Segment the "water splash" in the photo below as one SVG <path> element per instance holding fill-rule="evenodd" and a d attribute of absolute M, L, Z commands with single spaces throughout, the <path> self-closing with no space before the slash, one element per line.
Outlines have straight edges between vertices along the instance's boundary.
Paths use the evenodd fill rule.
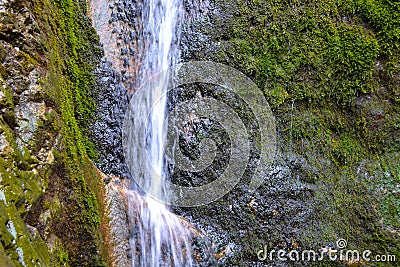
<path fill-rule="evenodd" d="M 144 198 L 134 191 L 130 190 L 125 193 L 129 203 L 129 216 L 131 225 L 134 225 L 132 232 L 132 237 L 130 241 L 132 250 L 132 266 L 193 266 L 191 246 L 188 237 L 190 230 L 188 224 L 185 228 L 185 221 L 169 211 L 162 205 L 158 202 L 148 197 Z"/>

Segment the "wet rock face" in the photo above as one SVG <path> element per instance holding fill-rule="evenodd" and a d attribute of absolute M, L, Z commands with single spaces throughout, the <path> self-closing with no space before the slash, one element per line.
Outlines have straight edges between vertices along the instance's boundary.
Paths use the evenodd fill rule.
<path fill-rule="evenodd" d="M 269 168 L 266 172 L 263 185 L 254 192 L 248 192 L 247 184 L 258 162 L 257 151 L 257 138 L 260 134 L 254 124 L 254 119 L 238 100 L 231 96 L 218 96 L 217 89 L 203 85 L 196 89 L 204 95 L 218 99 L 236 110 L 239 110 L 239 115 L 251 134 L 251 156 L 248 167 L 243 177 L 235 189 L 219 200 L 205 206 L 194 208 L 175 208 L 176 212 L 189 219 L 199 229 L 207 233 L 214 245 L 214 249 L 218 259 L 218 265 L 223 266 L 233 264 L 252 266 L 258 261 L 256 252 L 265 244 L 286 249 L 292 248 L 294 243 L 301 238 L 302 233 L 312 221 L 311 217 L 312 211 L 308 202 L 312 201 L 314 191 L 313 186 L 302 179 L 303 174 L 311 171 L 302 158 L 296 155 L 279 154 L 273 167 L 261 166 L 265 168 Z M 218 35 L 209 34 L 215 20 L 229 20 L 226 13 L 219 9 L 212 0 L 208 5 L 206 11 L 197 14 L 196 18 L 183 24 L 182 44 L 182 57 L 185 61 L 211 58 L 219 49 Z M 210 173 L 186 174 L 178 171 L 172 175 L 175 183 L 192 185 L 198 181 L 207 181 L 217 179 L 224 170 L 225 164 L 214 165 Z M 195 133 L 189 141 L 180 143 L 184 152 L 188 153 L 198 146 L 201 140 Z M 229 162 L 229 147 L 221 146 L 219 150 L 222 157 L 218 162 Z M 202 137 L 219 132 L 210 128 L 212 133 L 199 133 Z M 180 100 L 190 97 L 183 94 Z M 222 128 L 220 138 L 224 137 Z M 197 156 L 194 152 L 190 157 Z M 204 127 L 199 127 L 203 130 L 208 130 Z M 229 143 L 229 138 L 224 141 Z"/>
<path fill-rule="evenodd" d="M 99 154 L 99 160 L 97 164 L 99 168 L 105 173 L 123 178 L 129 178 L 130 174 L 124 162 L 122 146 L 122 132 L 123 120 L 129 100 L 129 96 L 121 80 L 121 74 L 114 69 L 111 64 L 104 59 L 95 72 L 96 78 L 96 85 L 92 93 L 92 97 L 96 102 L 95 120 L 94 120 L 90 130 L 90 134 Z"/>
<path fill-rule="evenodd" d="M 306 68 L 308 64 L 289 54 L 305 39 L 297 39 L 297 28 L 291 28 L 290 23 L 303 16 L 301 12 L 312 10 L 309 6 L 289 6 L 256 1 L 216 1 L 209 2 L 207 11 L 199 14 L 195 19 L 186 21 L 183 26 L 181 43 L 183 60 L 210 60 L 227 64 L 245 73 L 257 84 L 266 97 L 275 83 L 287 88 L 268 98 L 271 106 L 280 101 L 273 109 L 277 120 L 278 152 L 274 164 L 268 168 L 262 185 L 254 192 L 249 192 L 246 187 L 246 173 L 237 187 L 221 199 L 204 207 L 190 208 L 176 208 L 177 212 L 190 220 L 196 227 L 209 233 L 219 257 L 219 265 L 226 266 L 290 266 L 294 263 L 260 261 L 257 256 L 259 249 L 266 245 L 271 249 L 299 249 L 318 246 L 325 242 L 335 242 L 338 237 L 345 236 L 353 241 L 353 246 L 374 246 L 377 250 L 387 241 L 375 240 L 368 225 L 381 229 L 378 212 L 370 206 L 372 202 L 378 205 L 380 196 L 372 195 L 360 174 L 365 170 L 363 166 L 374 157 L 374 152 L 366 150 L 358 156 L 354 144 L 367 147 L 369 143 L 382 153 L 398 149 L 398 129 L 387 126 L 392 123 L 384 119 L 390 111 L 399 110 L 398 103 L 388 100 L 392 94 L 353 94 L 354 106 L 345 107 L 324 95 L 319 95 L 314 91 L 307 92 L 316 100 L 301 100 L 297 99 L 292 85 L 284 84 L 291 79 L 297 79 L 297 74 L 281 72 L 280 66 L 291 68 L 293 62 L 301 62 L 299 69 Z M 300 70 L 299 79 L 314 88 L 320 74 L 319 68 L 308 77 Z M 396 253 L 398 237 L 382 230 L 377 230 L 390 244 L 386 248 Z M 200 140 L 195 136 L 185 142 L 190 145 L 183 149 L 189 156 L 197 156 L 196 148 Z M 193 176 L 199 181 L 207 181 L 211 176 L 202 177 L 191 175 L 173 176 L 177 183 L 189 184 Z M 336 142 L 326 135 L 319 139 L 318 134 L 328 132 L 340 137 L 338 142 L 346 142 L 346 146 L 330 148 Z M 378 141 L 376 133 L 380 131 L 385 138 L 388 149 Z M 378 90 L 385 91 L 384 84 L 394 81 L 380 81 Z M 354 19 L 354 24 L 361 28 L 366 26 L 364 22 Z M 384 165 L 393 166 L 392 160 L 380 159 L 375 162 L 382 160 Z M 321 51 L 319 60 L 323 60 L 326 68 L 330 67 Z M 275 36 L 279 36 L 277 43 L 283 47 L 270 46 L 275 40 Z M 359 135 L 361 131 L 372 138 L 368 141 Z M 346 159 L 339 164 L 335 152 Z M 398 81 L 395 76 L 393 90 L 398 90 Z M 390 120 L 398 122 L 398 116 L 390 114 Z M 333 117 L 339 118 L 340 124 L 332 123 Z M 272 7 L 288 11 L 274 12 Z M 291 94 L 292 103 L 284 100 Z M 218 169 L 212 169 L 215 173 L 211 177 L 217 177 Z M 320 117 L 322 110 L 330 115 Z M 294 132 L 307 134 L 294 137 Z M 306 36 L 308 29 L 298 34 Z M 363 129 L 358 128 L 357 123 L 364 124 Z M 397 171 L 392 167 L 388 167 L 393 174 Z M 366 174 L 379 171 L 369 169 Z M 338 91 L 333 85 L 328 90 Z M 345 80 L 352 79 L 358 75 L 349 76 Z M 282 76 L 288 79 L 281 83 Z M 297 18 L 292 21 L 290 16 Z M 339 24 L 343 22 L 332 20 Z"/>
<path fill-rule="evenodd" d="M 89 14 L 92 19 L 93 26 L 96 30 L 99 36 L 104 52 L 104 58 L 98 67 L 95 71 L 96 81 L 96 86 L 92 93 L 92 96 L 96 103 L 95 118 L 90 130 L 90 134 L 99 154 L 99 161 L 96 163 L 100 170 L 108 175 L 113 175 L 122 178 L 130 178 L 131 176 L 123 159 L 122 138 L 123 119 L 131 95 L 134 91 L 136 86 L 137 64 L 138 56 L 137 52 L 138 46 L 138 38 L 137 34 L 138 30 L 140 14 L 140 3 L 127 0 L 109 2 L 101 0 L 92 0 L 90 4 Z"/>
<path fill-rule="evenodd" d="M 111 266 L 117 266 L 126 267 L 133 266 L 130 257 L 129 259 L 130 251 L 129 237 L 130 233 L 126 209 L 126 200 L 124 194 L 124 190 L 118 177 L 107 176 L 99 171 L 100 175 L 105 182 L 105 189 L 103 198 L 105 203 L 105 213 L 107 224 L 107 234 L 104 241 L 105 241 L 107 248 Z"/>
<path fill-rule="evenodd" d="M 120 81 L 130 93 L 133 93 L 138 85 L 137 77 L 139 73 L 138 63 L 141 56 L 139 38 L 138 34 L 141 27 L 140 21 L 142 9 L 142 5 L 140 1 L 120 0 L 111 2 L 102 0 L 92 0 L 90 3 L 90 16 L 92 17 L 93 25 L 99 35 L 107 60 L 113 62 L 113 69 L 117 71 L 120 75 Z"/>

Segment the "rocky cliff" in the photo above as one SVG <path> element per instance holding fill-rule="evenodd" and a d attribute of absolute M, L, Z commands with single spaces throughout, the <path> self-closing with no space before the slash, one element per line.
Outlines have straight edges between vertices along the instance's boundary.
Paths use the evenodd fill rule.
<path fill-rule="evenodd" d="M 339 237 L 348 241 L 348 249 L 368 249 L 377 254 L 393 254 L 399 259 L 400 200 L 399 196 L 400 122 L 400 46 L 400 7 L 399 2 L 358 0 L 342 1 L 229 1 L 209 0 L 195 18 L 185 23 L 182 44 L 184 60 L 209 60 L 226 64 L 240 70 L 254 81 L 267 99 L 277 120 L 278 150 L 276 161 L 261 187 L 253 193 L 240 185 L 222 199 L 205 207 L 177 210 L 201 229 L 207 229 L 216 245 L 216 251 L 225 256 L 220 259 L 221 266 L 278 266 L 310 264 L 305 262 L 259 260 L 256 253 L 261 249 L 289 250 L 320 249 L 325 246 L 334 248 Z M 342 266 L 351 262 L 326 262 L 313 264 L 320 266 Z M 200 88 L 199 94 L 215 97 L 218 93 Z M 252 168 L 249 164 L 247 174 L 251 174 Z M 193 1 L 186 1 L 189 8 Z"/>
<path fill-rule="evenodd" d="M 55 1 L 37 1 L 3 0 L 0 4 L 0 152 L 0 266 L 104 266 L 99 249 L 101 242 L 99 225 L 101 220 L 99 210 L 98 193 L 99 180 L 87 155 L 94 155 L 92 146 L 85 133 L 89 126 L 88 122 L 94 108 L 94 103 L 89 96 L 90 89 L 94 82 L 93 71 L 101 54 L 96 35 L 86 14 L 86 1 L 59 0 Z"/>
<path fill-rule="evenodd" d="M 400 260 L 400 195 L 399 191 L 400 131 L 400 8 L 398 2 L 385 0 L 309 1 L 210 0 L 206 1 L 185 1 L 187 15 L 182 31 L 183 37 L 181 43 L 183 60 L 209 60 L 227 64 L 244 73 L 254 81 L 267 99 L 277 120 L 278 154 L 266 177 L 263 185 L 254 192 L 248 192 L 246 184 L 255 167 L 248 164 L 243 181 L 231 192 L 219 200 L 204 207 L 175 209 L 212 241 L 214 252 L 220 266 L 247 266 L 308 265 L 304 263 L 258 260 L 257 253 L 261 248 L 290 250 L 319 249 L 325 246 L 334 247 L 337 239 L 346 239 L 348 249 L 369 249 L 375 254 L 393 254 Z M 120 141 L 122 115 L 128 99 L 125 89 L 121 84 L 127 78 L 112 69 L 109 62 L 100 61 L 102 54 L 96 34 L 88 18 L 86 1 L 58 0 L 0 0 L 0 259 L 0 266 L 103 266 L 110 262 L 104 240 L 121 240 L 130 234 L 127 228 L 121 228 L 120 238 L 106 235 L 102 225 L 108 225 L 104 211 L 102 179 L 111 180 L 106 176 L 100 176 L 89 159 L 100 158 L 97 165 L 109 174 L 124 177 L 129 176 L 124 166 Z M 136 20 L 135 12 L 124 13 L 129 1 L 117 1 L 105 9 L 116 11 L 112 20 Z M 178 175 L 173 177 L 175 183 L 199 182 L 219 175 L 217 168 L 209 177 Z M 229 97 L 224 100 L 218 92 L 199 86 L 197 90 L 199 94 L 216 98 L 229 104 Z M 353 262 L 310 263 L 320 266 L 343 266 Z M 124 221 L 124 213 L 115 210 L 115 226 Z M 130 262 L 125 251 L 117 251 L 121 262 Z M 203 260 L 202 266 L 215 266 L 216 262 Z M 253 147 L 253 161 L 257 160 L 257 147 Z M 120 243 L 121 250 L 129 250 L 126 243 Z M 120 198 L 114 206 L 124 208 Z M 221 163 L 227 162 L 226 154 L 222 153 Z M 87 136 L 96 137 L 94 145 Z M 185 152 L 196 154 L 195 148 Z M 192 96 L 183 94 L 181 100 Z"/>

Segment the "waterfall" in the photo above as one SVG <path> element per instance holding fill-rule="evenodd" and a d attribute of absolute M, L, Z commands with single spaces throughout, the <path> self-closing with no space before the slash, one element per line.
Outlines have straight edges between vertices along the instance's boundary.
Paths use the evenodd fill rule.
<path fill-rule="evenodd" d="M 182 17 L 182 0 L 151 0 L 144 3 L 143 10 L 142 20 L 144 27 L 143 43 L 141 49 L 145 52 L 139 72 L 139 80 L 140 84 L 145 83 L 149 77 L 157 73 L 165 70 L 172 65 L 176 64 L 179 59 L 179 31 L 177 23 L 179 18 Z M 153 105 L 151 114 L 141 114 L 141 115 L 150 117 L 149 137 L 148 144 L 148 153 L 153 167 L 157 175 L 146 173 L 145 176 L 152 176 L 150 189 L 153 196 L 159 197 L 164 192 L 160 192 L 161 184 L 160 178 L 166 178 L 163 169 L 164 147 L 163 148 L 165 133 L 164 121 L 166 109 L 166 94 L 168 83 L 168 78 L 166 74 L 158 82 L 148 93 L 148 105 Z"/>
<path fill-rule="evenodd" d="M 180 219 L 169 211 L 166 206 L 149 196 L 138 198 L 136 193 L 130 193 L 129 198 L 129 216 L 134 227 L 132 236 L 130 240 L 133 266 L 192 266 L 190 243 L 188 239 L 188 230 L 183 227 Z M 141 66 L 138 71 L 139 84 L 145 83 L 147 79 L 156 73 L 165 70 L 179 60 L 179 30 L 178 21 L 182 16 L 183 5 L 181 0 L 151 0 L 143 3 L 142 9 L 143 41 L 139 46 L 144 53 L 141 60 Z M 149 116 L 148 134 L 146 134 L 147 150 L 153 170 L 143 165 L 140 173 L 149 183 L 150 194 L 156 197 L 168 192 L 161 192 L 162 179 L 167 179 L 163 164 L 164 158 L 164 142 L 166 125 L 164 123 L 166 108 L 166 93 L 168 81 L 168 77 L 164 76 L 153 89 L 148 91 L 146 98 L 150 101 L 142 105 L 150 105 L 156 103 L 152 108 L 151 114 L 142 114 L 140 109 L 135 111 L 135 116 Z M 137 160 L 141 161 L 145 155 L 139 151 L 141 155 L 137 156 Z M 158 99 L 154 98 L 163 95 Z"/>
<path fill-rule="evenodd" d="M 148 184 L 146 188 L 148 194 L 143 195 L 134 189 L 126 189 L 125 194 L 128 204 L 128 215 L 131 228 L 129 256 L 133 266 L 193 266 L 189 224 L 174 214 L 163 204 L 153 198 L 160 199 L 159 195 L 168 193 L 162 191 L 162 180 L 168 178 L 164 167 L 164 141 L 167 125 L 165 125 L 166 107 L 166 92 L 169 81 L 166 75 L 147 91 L 146 96 L 134 110 L 133 121 L 141 121 L 137 118 L 148 118 L 142 133 L 131 133 L 135 139 L 146 143 L 146 151 L 138 151 L 133 147 L 129 148 L 128 156 L 135 162 L 143 162 L 145 156 L 150 158 L 151 166 L 139 163 L 136 171 L 131 171 L 132 176 L 141 176 Z M 128 91 L 133 93 L 153 75 L 160 72 L 179 62 L 180 20 L 184 17 L 183 0 L 147 0 L 143 1 L 123 0 L 92 0 L 91 5 L 91 14 L 104 49 L 106 58 L 112 62 L 114 68 L 121 72 L 122 79 Z"/>

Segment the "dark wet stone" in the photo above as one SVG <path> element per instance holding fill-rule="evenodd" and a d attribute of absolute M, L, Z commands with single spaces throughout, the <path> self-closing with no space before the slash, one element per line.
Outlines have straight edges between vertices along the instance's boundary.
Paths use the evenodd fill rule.
<path fill-rule="evenodd" d="M 122 134 L 121 132 L 124 114 L 129 100 L 125 87 L 121 83 L 122 79 L 120 74 L 112 68 L 111 62 L 103 61 L 95 72 L 97 84 L 92 97 L 96 100 L 96 118 L 91 129 L 90 134 L 98 150 L 99 158 L 97 165 L 105 174 L 123 177 L 130 177 L 129 173 L 123 160 L 122 145 Z"/>

